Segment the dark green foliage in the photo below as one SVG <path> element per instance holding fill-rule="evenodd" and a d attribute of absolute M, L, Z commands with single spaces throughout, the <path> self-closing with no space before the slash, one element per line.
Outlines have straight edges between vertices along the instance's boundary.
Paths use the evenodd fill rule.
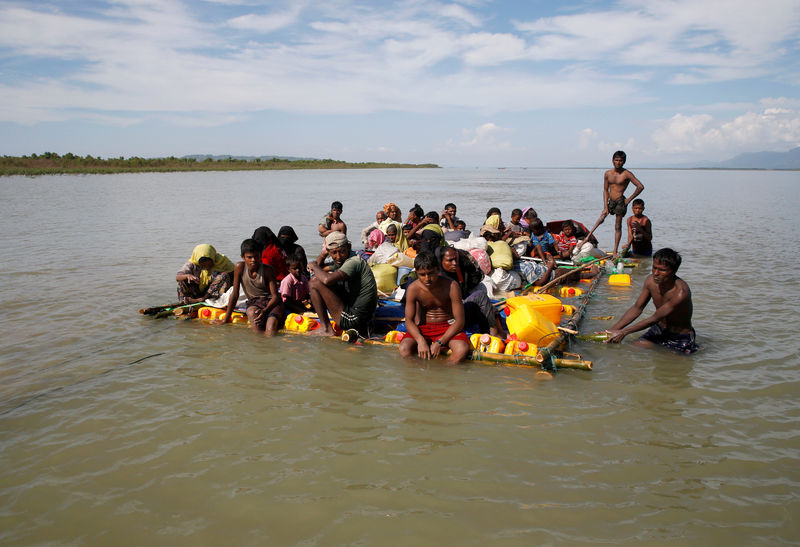
<path fill-rule="evenodd" d="M 46 152 L 41 155 L 33 154 L 21 157 L 7 156 L 0 157 L 0 175 L 36 175 L 77 173 L 92 174 L 134 172 L 203 171 L 210 170 L 341 169 L 376 168 L 438 168 L 436 164 L 400 164 L 371 162 L 351 163 L 329 159 L 305 159 L 289 160 L 274 157 L 268 161 L 240 159 L 233 158 L 229 156 L 218 159 L 208 157 L 199 162 L 194 158 L 177 158 L 173 156 L 165 158 L 142 158 L 134 156 L 104 159 L 88 155 L 82 157 L 69 153 L 62 156 L 52 152 Z"/>

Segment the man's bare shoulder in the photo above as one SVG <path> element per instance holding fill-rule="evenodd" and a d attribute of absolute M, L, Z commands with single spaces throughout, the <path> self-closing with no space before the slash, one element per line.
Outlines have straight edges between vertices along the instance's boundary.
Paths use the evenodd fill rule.
<path fill-rule="evenodd" d="M 442 275 L 440 275 L 435 284 L 434 289 L 437 293 L 440 293 L 444 296 L 449 296 L 449 293 L 453 286 L 454 285 L 459 286 L 456 282 L 449 278 Z"/>
<path fill-rule="evenodd" d="M 408 285 L 405 295 L 407 300 L 411 298 L 418 298 L 423 295 L 429 294 L 429 292 L 423 284 L 419 280 L 415 280 Z"/>
<path fill-rule="evenodd" d="M 681 278 L 677 277 L 676 276 L 675 288 L 679 290 L 677 291 L 685 292 L 687 296 L 691 296 L 691 291 L 688 284 Z"/>

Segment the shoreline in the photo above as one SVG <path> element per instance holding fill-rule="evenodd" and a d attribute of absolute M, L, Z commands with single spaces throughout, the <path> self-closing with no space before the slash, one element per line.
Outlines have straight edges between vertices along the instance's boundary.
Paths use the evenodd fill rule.
<path fill-rule="evenodd" d="M 226 158 L 216 160 L 211 158 L 201 161 L 191 158 L 159 158 L 151 159 L 138 157 L 109 159 L 95 158 L 91 156 L 81 157 L 70 154 L 63 156 L 51 153 L 40 156 L 35 155 L 18 157 L 6 156 L 0 157 L 0 176 L 30 176 L 76 174 L 108 174 L 150 172 L 246 171 L 321 169 L 396 169 L 441 168 L 435 164 L 417 164 L 370 162 L 353 163 L 331 159 L 313 160 L 289 160 L 275 158 L 267 161 Z"/>

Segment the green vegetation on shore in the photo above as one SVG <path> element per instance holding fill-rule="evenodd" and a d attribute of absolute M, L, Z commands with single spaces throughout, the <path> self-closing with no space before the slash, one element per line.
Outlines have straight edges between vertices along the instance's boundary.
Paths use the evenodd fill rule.
<path fill-rule="evenodd" d="M 41 155 L 34 154 L 20 157 L 6 156 L 0 157 L 0 175 L 94 174 L 103 174 L 137 172 L 208 171 L 314 169 L 433 168 L 439 168 L 437 164 L 406 164 L 367 162 L 361 163 L 352 163 L 329 159 L 301 159 L 293 160 L 278 158 L 272 158 L 268 160 L 226 158 L 218 159 L 210 158 L 200 161 L 194 158 L 178 158 L 174 157 L 158 158 L 122 157 L 105 159 L 88 156 L 82 157 L 69 153 L 62 156 L 51 152 L 47 152 Z"/>

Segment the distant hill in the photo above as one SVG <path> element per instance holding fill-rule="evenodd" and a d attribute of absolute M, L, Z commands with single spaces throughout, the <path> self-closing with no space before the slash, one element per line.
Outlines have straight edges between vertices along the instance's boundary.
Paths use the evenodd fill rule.
<path fill-rule="evenodd" d="M 703 162 L 682 166 L 691 168 L 748 169 L 800 169 L 800 146 L 785 152 L 766 152 L 746 153 L 740 154 L 733 158 L 722 162 Z"/>

